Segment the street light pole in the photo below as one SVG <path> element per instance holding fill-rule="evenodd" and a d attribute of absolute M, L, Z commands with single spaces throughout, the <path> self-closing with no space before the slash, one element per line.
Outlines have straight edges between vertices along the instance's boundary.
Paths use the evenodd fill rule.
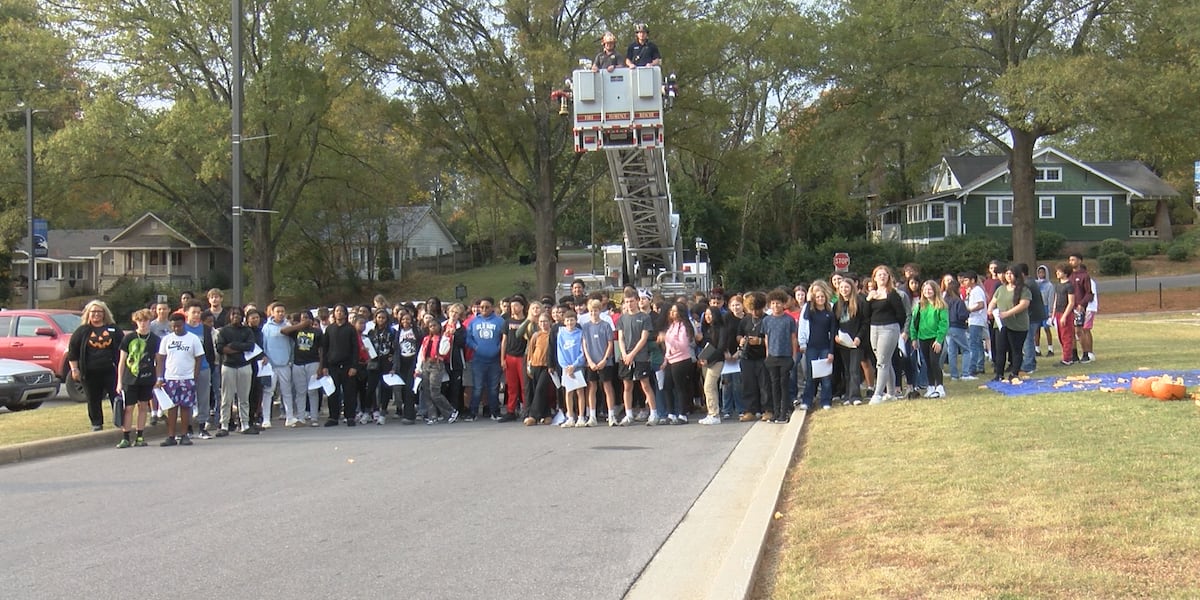
<path fill-rule="evenodd" d="M 33 109 L 28 106 L 24 108 L 26 131 L 25 143 L 26 147 L 26 215 L 29 240 L 28 291 L 28 309 L 36 309 L 36 242 L 34 238 L 34 169 L 33 126 Z"/>
<path fill-rule="evenodd" d="M 242 180 L 242 91 L 243 83 L 242 60 L 242 0 L 232 0 L 231 11 L 232 15 L 231 30 L 232 56 L 233 69 L 231 86 L 232 124 L 231 128 L 232 148 L 231 182 L 232 212 L 232 245 L 233 271 L 232 306 L 242 306 L 242 228 L 241 224 L 242 206 L 241 194 Z"/>

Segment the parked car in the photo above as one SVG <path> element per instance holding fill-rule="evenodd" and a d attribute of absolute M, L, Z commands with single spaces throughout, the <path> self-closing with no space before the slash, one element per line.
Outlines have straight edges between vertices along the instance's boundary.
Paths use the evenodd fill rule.
<path fill-rule="evenodd" d="M 14 309 L 0 311 L 0 358 L 12 359 L 34 363 L 52 371 L 65 386 L 70 398 L 79 402 L 86 401 L 86 393 L 81 383 L 70 380 L 70 370 L 67 358 L 67 348 L 71 335 L 81 323 L 80 313 L 75 311 L 57 310 Z"/>
<path fill-rule="evenodd" d="M 7 407 L 11 411 L 31 410 L 40 407 L 45 400 L 52 398 L 58 393 L 59 383 L 55 374 L 45 367 L 29 362 L 10 359 L 0 359 L 0 405 Z"/>

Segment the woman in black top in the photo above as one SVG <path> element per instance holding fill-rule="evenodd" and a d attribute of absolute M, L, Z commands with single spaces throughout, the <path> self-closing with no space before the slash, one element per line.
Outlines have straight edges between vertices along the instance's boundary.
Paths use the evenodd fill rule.
<path fill-rule="evenodd" d="M 111 311 L 105 303 L 94 299 L 85 306 L 81 319 L 81 324 L 72 334 L 68 348 L 68 359 L 71 370 L 71 378 L 84 384 L 87 396 L 89 418 L 94 432 L 102 429 L 104 419 L 100 401 L 106 393 L 112 403 L 116 398 L 117 364 L 124 334 L 115 324 Z M 118 417 L 114 416 L 114 424 Z"/>
<path fill-rule="evenodd" d="M 875 392 L 869 403 L 878 404 L 898 398 L 899 393 L 895 375 L 892 366 L 892 357 L 900 340 L 900 335 L 907 316 L 904 303 L 895 287 L 895 282 L 890 268 L 884 265 L 879 265 L 872 271 L 872 277 L 877 287 L 866 296 L 870 326 L 870 342 L 876 357 L 877 371 Z"/>
<path fill-rule="evenodd" d="M 835 360 L 841 365 L 841 373 L 843 377 L 843 403 L 857 405 L 862 403 L 861 390 L 861 347 L 869 335 L 869 325 L 865 297 L 857 292 L 854 281 L 849 278 L 843 278 L 838 287 L 837 300 L 834 306 L 834 313 L 838 323 L 839 337 L 843 333 L 852 340 L 852 346 L 845 345 L 844 340 L 835 344 L 836 350 Z"/>
<path fill-rule="evenodd" d="M 714 306 L 708 306 L 701 316 L 700 367 L 703 371 L 703 390 L 707 412 L 707 416 L 698 422 L 703 425 L 712 425 L 721 423 L 720 411 L 719 382 L 724 363 L 726 351 L 729 345 L 727 337 L 728 333 L 721 310 Z M 715 359 L 704 360 L 709 345 L 715 352 Z"/>
<path fill-rule="evenodd" d="M 361 413 L 367 415 L 370 410 L 370 417 L 377 425 L 384 425 L 387 408 L 393 396 L 392 388 L 383 382 L 383 376 L 393 372 L 394 364 L 393 359 L 396 337 L 389 325 L 390 318 L 386 309 L 376 309 L 373 318 L 374 327 L 365 336 L 376 352 L 376 357 L 369 360 L 367 364 L 366 392 Z"/>

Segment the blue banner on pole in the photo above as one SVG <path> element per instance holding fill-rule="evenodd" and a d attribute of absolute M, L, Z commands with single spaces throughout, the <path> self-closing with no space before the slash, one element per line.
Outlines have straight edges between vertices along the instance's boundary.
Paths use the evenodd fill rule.
<path fill-rule="evenodd" d="M 45 219 L 35 218 L 33 221 L 33 230 L 34 256 L 39 258 L 48 257 L 48 224 Z"/>

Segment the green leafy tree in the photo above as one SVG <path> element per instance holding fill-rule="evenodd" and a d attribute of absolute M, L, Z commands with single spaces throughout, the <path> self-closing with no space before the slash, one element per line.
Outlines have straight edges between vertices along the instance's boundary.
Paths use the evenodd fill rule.
<path fill-rule="evenodd" d="M 1035 212 L 1033 150 L 1041 138 L 1099 122 L 1097 115 L 1116 114 L 1154 74 L 1138 70 L 1133 59 L 1141 54 L 1137 43 L 1153 31 L 1179 2 L 1150 2 L 1139 0 L 1083 0 L 1071 3 L 1054 0 L 977 2 L 916 0 L 841 0 L 828 10 L 823 46 L 828 49 L 821 66 L 823 78 L 840 87 L 858 90 L 890 103 L 893 109 L 917 119 L 934 119 L 945 129 L 968 131 L 1002 149 L 1008 155 L 1013 189 L 1012 242 L 1014 260 L 1031 263 L 1034 259 Z"/>

